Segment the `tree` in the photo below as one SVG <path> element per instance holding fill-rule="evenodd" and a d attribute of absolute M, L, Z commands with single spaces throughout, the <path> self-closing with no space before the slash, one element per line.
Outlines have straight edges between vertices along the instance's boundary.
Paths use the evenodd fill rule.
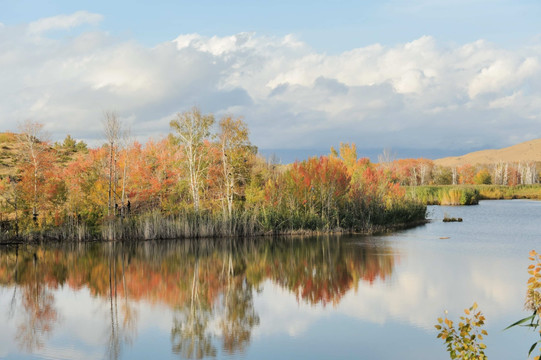
<path fill-rule="evenodd" d="M 109 149 L 108 179 L 108 215 L 110 215 L 113 205 L 114 199 L 116 192 L 113 188 L 116 177 L 116 152 L 119 140 L 120 140 L 122 129 L 122 124 L 116 113 L 111 111 L 104 112 L 103 122 L 104 132 Z"/>
<path fill-rule="evenodd" d="M 128 178 L 130 174 L 130 148 L 134 142 L 131 138 L 131 132 L 129 128 L 128 128 L 123 132 L 121 141 L 122 155 L 123 165 L 122 172 L 121 199 L 122 208 L 121 208 L 122 216 L 125 216 L 126 196 L 126 188 L 128 185 Z"/>
<path fill-rule="evenodd" d="M 451 168 L 448 167 L 438 166 L 435 168 L 434 179 L 434 183 L 438 185 L 451 185 L 453 181 L 453 177 Z"/>
<path fill-rule="evenodd" d="M 474 180 L 473 181 L 475 174 L 475 167 L 470 164 L 465 164 L 457 169 L 459 177 L 459 183 L 462 184 L 473 184 Z"/>
<path fill-rule="evenodd" d="M 8 176 L 4 178 L 0 178 L 0 198 L 4 201 L 2 201 L 0 209 L 9 213 L 10 210 L 13 210 L 14 214 L 15 225 L 15 235 L 18 236 L 19 234 L 19 225 L 18 210 L 20 199 L 19 195 L 20 189 L 17 183 L 17 180 L 15 176 Z"/>
<path fill-rule="evenodd" d="M 247 177 L 246 171 L 249 155 L 250 157 L 250 143 L 248 137 L 248 129 L 245 123 L 240 118 L 234 119 L 230 116 L 226 116 L 220 120 L 219 125 L 220 131 L 218 135 L 220 150 L 223 180 L 222 183 L 222 197 L 227 205 L 227 214 L 231 218 L 233 207 L 233 199 L 235 194 L 239 194 L 236 186 Z"/>
<path fill-rule="evenodd" d="M 210 135 L 210 129 L 214 123 L 214 116 L 211 114 L 207 115 L 203 115 L 197 107 L 193 107 L 192 110 L 177 114 L 175 119 L 171 120 L 170 126 L 176 133 L 175 139 L 182 147 L 185 158 L 185 164 L 188 170 L 189 182 L 195 211 L 198 212 L 200 208 L 200 190 L 202 186 L 208 166 L 207 156 L 208 148 L 205 143 Z"/>
<path fill-rule="evenodd" d="M 37 221 L 39 197 L 41 186 L 44 182 L 43 175 L 47 167 L 50 163 L 50 158 L 48 157 L 49 147 L 43 128 L 43 124 L 38 123 L 30 120 L 26 120 L 18 126 L 20 133 L 18 137 L 23 149 L 22 157 L 23 173 L 26 172 L 29 176 L 31 184 L 31 190 L 30 202 L 32 209 L 32 216 L 34 221 Z"/>
<path fill-rule="evenodd" d="M 486 169 L 482 169 L 474 176 L 473 181 L 474 184 L 491 184 L 492 182 L 491 176 L 488 170 Z"/>

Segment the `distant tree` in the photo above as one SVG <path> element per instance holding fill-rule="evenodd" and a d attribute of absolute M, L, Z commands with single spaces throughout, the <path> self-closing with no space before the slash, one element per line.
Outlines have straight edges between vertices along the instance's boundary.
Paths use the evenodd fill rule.
<path fill-rule="evenodd" d="M 68 134 L 64 140 L 62 146 L 63 148 L 67 150 L 76 151 L 76 140 L 71 137 L 72 136 Z"/>
<path fill-rule="evenodd" d="M 474 184 L 490 184 L 492 183 L 492 179 L 490 174 L 488 170 L 486 169 L 482 169 L 474 176 L 473 180 Z"/>
<path fill-rule="evenodd" d="M 396 153 L 393 153 L 391 149 L 389 148 L 384 148 L 382 154 L 378 155 L 378 162 L 381 164 L 389 164 L 396 160 Z"/>
<path fill-rule="evenodd" d="M 347 143 L 340 143 L 340 156 L 342 159 L 348 170 L 348 173 L 351 177 L 356 168 L 358 158 L 356 146 L 354 143 L 349 144 Z"/>
<path fill-rule="evenodd" d="M 453 182 L 453 176 L 451 168 L 439 166 L 435 168 L 434 175 L 434 183 L 440 185 L 451 185 Z"/>
<path fill-rule="evenodd" d="M 76 151 L 81 152 L 86 152 L 88 151 L 87 144 L 81 140 L 77 142 L 76 147 Z"/>
<path fill-rule="evenodd" d="M 171 120 L 170 125 L 175 132 L 175 139 L 182 147 L 184 153 L 185 163 L 188 173 L 194 208 L 198 212 L 200 208 L 200 192 L 206 172 L 208 168 L 208 148 L 205 144 L 210 135 L 210 130 L 214 122 L 214 116 L 211 114 L 207 115 L 203 115 L 197 107 L 193 107 L 192 110 L 177 114 L 175 119 Z"/>
<path fill-rule="evenodd" d="M 475 167 L 469 164 L 465 164 L 457 169 L 459 178 L 459 183 L 462 184 L 471 184 L 473 183 L 473 179 L 475 175 Z"/>

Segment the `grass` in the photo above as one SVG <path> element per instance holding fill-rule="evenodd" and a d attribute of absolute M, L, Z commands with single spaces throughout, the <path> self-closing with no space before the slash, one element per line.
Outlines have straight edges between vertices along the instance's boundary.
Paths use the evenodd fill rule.
<path fill-rule="evenodd" d="M 475 205 L 480 200 L 515 199 L 528 199 L 541 200 L 541 184 L 534 184 L 532 185 L 519 185 L 515 186 L 493 185 L 456 185 L 452 186 L 446 185 L 437 185 L 408 187 L 408 193 L 411 198 L 418 200 L 427 205 Z"/>
<path fill-rule="evenodd" d="M 532 185 L 502 186 L 503 185 L 478 185 L 475 187 L 479 190 L 481 199 L 493 200 L 494 199 L 528 199 L 541 200 L 541 184 L 534 184 Z"/>
<path fill-rule="evenodd" d="M 248 237 L 268 235 L 312 234 L 323 233 L 361 233 L 366 234 L 383 232 L 416 225 L 424 221 L 426 217 L 426 206 L 416 202 L 408 201 L 388 208 L 372 206 L 345 212 L 339 215 L 340 222 L 331 226 L 329 220 L 315 214 L 279 211 L 275 209 L 265 209 L 258 211 L 245 211 L 234 213 L 231 218 L 225 218 L 222 214 L 205 211 L 198 213 L 187 211 L 176 214 L 168 215 L 157 210 L 124 218 L 116 217 L 104 220 L 101 225 L 91 227 L 83 223 L 69 224 L 41 229 L 21 231 L 15 236 L 13 228 L 0 231 L 0 242 L 32 242 L 46 240 L 67 241 L 116 240 L 124 241 L 139 240 L 183 239 L 241 237 Z"/>
<path fill-rule="evenodd" d="M 460 205 L 477 205 L 481 197 L 480 192 L 476 187 L 468 186 L 445 186 L 423 186 L 409 187 L 407 192 L 413 200 L 417 200 L 426 205 L 451 205 L 455 206 Z"/>

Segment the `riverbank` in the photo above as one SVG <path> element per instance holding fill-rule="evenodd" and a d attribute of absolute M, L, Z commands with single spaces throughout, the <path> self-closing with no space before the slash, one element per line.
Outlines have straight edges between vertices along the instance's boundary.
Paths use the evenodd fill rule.
<path fill-rule="evenodd" d="M 422 203 L 428 205 L 477 205 L 480 200 L 526 199 L 541 200 L 541 184 L 535 184 L 533 185 L 519 185 L 515 186 L 493 185 L 440 185 L 412 186 L 407 188 L 407 193 L 409 197 Z"/>
<path fill-rule="evenodd" d="M 171 215 L 166 215 L 158 211 L 137 215 L 106 219 L 103 224 L 91 227 L 84 224 L 74 225 L 66 225 L 31 231 L 16 235 L 7 231 L 0 235 L 0 244 L 12 244 L 69 241 L 132 241 L 180 239 L 217 238 L 296 235 L 339 234 L 359 234 L 366 235 L 384 233 L 412 227 L 426 223 L 426 206 L 415 202 L 407 202 L 388 208 L 368 207 L 361 211 L 341 214 L 338 222 L 334 226 L 321 216 L 309 213 L 280 213 L 275 211 L 245 212 L 236 213 L 230 218 L 225 218 L 220 214 L 209 212 L 187 212 Z"/>

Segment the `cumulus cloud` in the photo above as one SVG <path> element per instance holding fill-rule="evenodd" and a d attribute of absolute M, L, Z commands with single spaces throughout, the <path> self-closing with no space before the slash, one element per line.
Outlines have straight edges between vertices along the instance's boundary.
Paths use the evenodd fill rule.
<path fill-rule="evenodd" d="M 461 148 L 510 145 L 511 141 L 526 140 L 539 136 L 541 77 L 541 44 L 511 51 L 481 40 L 472 43 L 449 46 L 428 36 L 392 46 L 375 44 L 333 55 L 318 52 L 294 36 L 271 37 L 248 33 L 220 37 L 186 33 L 150 48 L 133 41 L 118 40 L 103 32 L 95 30 L 69 36 L 48 36 L 48 30 L 66 30 L 101 21 L 102 15 L 84 12 L 41 19 L 26 25 L 27 32 L 13 26 L 0 26 L 0 97 L 0 127 L 14 130 L 16 122 L 28 118 L 45 123 L 54 138 L 63 138 L 67 133 L 90 142 L 101 137 L 101 117 L 104 110 L 114 109 L 131 124 L 134 133 L 142 140 L 168 133 L 168 118 L 195 105 L 218 116 L 228 113 L 244 117 L 251 130 L 252 141 L 261 148 L 327 148 L 341 141 L 355 141 L 360 148 L 404 147 L 409 148 Z"/>

